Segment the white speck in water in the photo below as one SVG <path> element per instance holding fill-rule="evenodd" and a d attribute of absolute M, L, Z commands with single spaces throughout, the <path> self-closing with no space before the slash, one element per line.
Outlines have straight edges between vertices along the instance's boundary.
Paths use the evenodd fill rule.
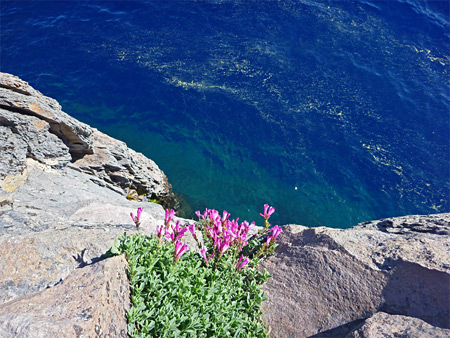
<path fill-rule="evenodd" d="M 296 185 L 294 188 L 296 191 L 298 189 Z"/>

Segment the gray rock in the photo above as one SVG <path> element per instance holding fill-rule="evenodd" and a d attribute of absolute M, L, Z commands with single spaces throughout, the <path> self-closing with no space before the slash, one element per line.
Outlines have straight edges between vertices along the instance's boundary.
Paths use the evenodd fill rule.
<path fill-rule="evenodd" d="M 27 146 L 25 142 L 19 138 L 13 133 L 11 129 L 1 125 L 1 119 L 0 121 L 0 154 L 1 152 L 0 161 L 0 179 L 3 179 L 7 176 L 16 176 L 21 174 L 25 170 L 26 166 L 25 162 L 27 151 Z M 0 110 L 0 120 L 1 116 L 2 110 Z"/>
<path fill-rule="evenodd" d="M 308 229 L 298 232 L 295 226 L 287 226 L 278 238 L 279 246 L 275 255 L 265 260 L 262 265 L 267 269 L 272 277 L 266 283 L 264 287 L 268 300 L 262 304 L 263 319 L 267 327 L 271 327 L 271 337 L 307 337 L 332 328 L 336 327 L 360 317 L 366 317 L 373 313 L 382 302 L 382 295 L 383 286 L 386 282 L 386 277 L 382 272 L 371 269 L 347 252 L 329 236 L 317 234 L 315 229 Z"/>
<path fill-rule="evenodd" d="M 24 174 L 26 168 L 25 159 L 31 158 L 57 169 L 65 168 L 71 161 L 70 167 L 93 176 L 92 181 L 100 186 L 109 188 L 126 196 L 132 191 L 140 200 L 158 199 L 166 207 L 174 207 L 176 203 L 175 196 L 172 192 L 166 176 L 153 161 L 127 147 L 125 143 L 112 138 L 71 117 L 62 111 L 60 105 L 54 100 L 43 95 L 25 82 L 10 74 L 0 73 L 0 149 L 2 153 L 0 161 L 0 181 L 8 177 L 11 182 L 0 183 L 1 187 L 10 192 L 22 184 L 13 178 Z"/>
<path fill-rule="evenodd" d="M 62 111 L 61 107 L 57 101 L 43 95 L 38 91 L 29 86 L 29 84 L 10 74 L 4 73 L 0 73 L 0 108 L 25 115 L 34 116 L 48 123 L 50 131 L 64 142 L 69 148 L 71 153 L 76 154 L 83 154 L 92 153 L 92 130 L 89 126 L 74 119 Z"/>
<path fill-rule="evenodd" d="M 399 315 L 391 315 L 382 312 L 378 312 L 368 319 L 364 321 L 361 325 L 346 336 L 346 338 L 379 338 L 384 337 L 425 338 L 446 338 L 450 337 L 450 330 L 431 326 L 422 320 L 415 318 Z"/>
<path fill-rule="evenodd" d="M 412 233 L 425 233 L 443 235 L 450 235 L 450 220 L 441 214 L 434 215 L 411 215 L 400 217 L 384 219 L 359 223 L 356 227 L 365 229 L 378 230 L 389 233 L 403 234 Z"/>
<path fill-rule="evenodd" d="M 450 279 L 449 268 L 450 244 L 449 237 L 438 229 L 434 232 L 410 231 L 398 233 L 391 233 L 360 226 L 348 229 L 316 228 L 312 229 L 294 225 L 286 226 L 279 238 L 280 244 L 275 255 L 265 260 L 263 265 L 273 277 L 264 286 L 269 299 L 263 305 L 263 318 L 266 324 L 272 328 L 272 337 L 306 337 L 316 335 L 320 337 L 342 337 L 342 332 L 335 336 L 331 331 L 328 335 L 319 336 L 319 332 L 325 332 L 371 316 L 378 311 L 386 311 L 390 313 L 418 318 L 434 326 L 448 328 L 449 309 L 448 304 Z M 430 219 L 450 220 L 450 214 L 431 215 Z M 420 216 L 424 227 L 427 223 L 427 216 Z M 394 224 L 397 219 L 390 219 Z"/>
<path fill-rule="evenodd" d="M 71 158 L 68 147 L 55 135 L 49 132 L 50 127 L 48 123 L 33 116 L 28 116 L 0 109 L 0 143 L 2 158 L 0 161 L 0 178 L 4 178 L 8 175 L 16 175 L 22 172 L 25 168 L 25 158 L 31 158 L 55 168 L 63 168 L 70 162 Z"/>
<path fill-rule="evenodd" d="M 119 187 L 122 194 L 127 195 L 130 191 L 134 191 L 145 200 L 156 199 L 161 200 L 165 206 L 169 206 L 174 204 L 174 196 L 171 191 L 171 187 L 165 175 L 153 161 L 127 147 L 125 143 L 112 138 L 94 128 L 93 139 L 94 137 L 93 150 L 93 154 L 86 155 L 74 162 L 71 166 L 72 167 L 88 174 L 97 176 L 100 180 L 94 182 L 101 185 L 104 181 L 111 185 Z"/>
<path fill-rule="evenodd" d="M 73 271 L 64 281 L 53 287 L 15 300 L 0 307 L 0 336 L 5 338 L 20 337 L 24 338 L 29 337 L 128 337 L 127 330 L 126 312 L 130 307 L 129 285 L 126 270 L 127 263 L 123 256 L 116 256 Z"/>
<path fill-rule="evenodd" d="M 95 227 L 89 224 L 68 224 L 68 226 L 16 236 L 0 236 L 0 254 L 2 258 L 0 262 L 0 304 L 28 294 L 42 290 L 55 285 L 65 278 L 76 269 L 96 261 L 110 248 L 116 238 L 123 234 L 125 228 L 115 227 Z"/>
<path fill-rule="evenodd" d="M 137 231 L 130 216 L 130 212 L 136 213 L 138 206 L 143 208 L 141 231 L 147 234 L 154 233 L 157 225 L 163 224 L 165 210 L 159 205 L 154 203 L 129 201 L 113 190 L 101 187 L 90 180 L 90 176 L 68 168 L 58 171 L 52 169 L 28 158 L 27 163 L 27 182 L 10 193 L 3 192 L 0 197 L 4 202 L 0 210 L 0 284 L 0 303 L 53 286 L 61 280 L 66 278 L 72 271 L 81 265 L 92 263 L 108 250 L 116 238 L 126 232 L 131 233 Z"/>

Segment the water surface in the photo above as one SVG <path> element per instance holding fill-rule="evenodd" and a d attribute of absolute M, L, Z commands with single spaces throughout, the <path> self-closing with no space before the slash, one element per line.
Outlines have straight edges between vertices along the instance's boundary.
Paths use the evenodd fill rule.
<path fill-rule="evenodd" d="M 313 226 L 349 227 L 361 221 L 405 214 L 449 212 L 450 97 L 449 5 L 447 1 L 225 1 L 34 1 L 1 3 L 1 70 L 17 75 L 45 94 L 58 100 L 67 113 L 121 140 L 155 161 L 167 175 L 175 192 L 181 193 L 193 210 L 208 208 L 225 209 L 241 219 L 256 220 L 265 202 L 273 205 L 277 211 L 272 217 L 275 224 L 295 223 Z"/>

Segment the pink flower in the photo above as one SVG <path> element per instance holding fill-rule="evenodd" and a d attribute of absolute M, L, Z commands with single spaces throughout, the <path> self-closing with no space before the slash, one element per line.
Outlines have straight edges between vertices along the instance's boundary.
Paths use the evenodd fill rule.
<path fill-rule="evenodd" d="M 244 260 L 244 256 L 241 254 L 240 258 L 237 264 L 236 263 L 236 268 L 238 271 L 242 269 L 249 261 L 248 257 L 247 256 Z"/>
<path fill-rule="evenodd" d="M 195 224 L 189 224 L 188 227 L 189 230 L 196 241 L 197 241 L 197 238 L 195 230 Z"/>
<path fill-rule="evenodd" d="M 200 251 L 201 255 L 205 261 L 207 265 L 211 259 L 212 259 L 214 255 L 214 251 L 210 256 L 208 260 L 206 257 L 206 248 L 202 248 Z"/>
<path fill-rule="evenodd" d="M 272 233 L 272 235 L 275 239 L 279 236 L 278 235 L 282 233 L 282 228 L 281 228 L 277 225 L 276 225 L 271 229 Z"/>
<path fill-rule="evenodd" d="M 266 220 L 268 220 L 271 215 L 275 212 L 275 209 L 273 207 L 269 207 L 269 206 L 270 205 L 266 204 L 264 206 L 264 214 L 259 213 L 261 214 L 260 215 Z"/>
<path fill-rule="evenodd" d="M 228 212 L 224 210 L 223 212 L 222 221 L 223 221 L 227 220 L 230 215 L 230 213 L 228 213 Z"/>
<path fill-rule="evenodd" d="M 143 210 L 140 206 L 137 210 L 137 214 L 135 217 L 131 211 L 130 215 L 135 224 L 138 229 L 140 225 L 140 217 Z"/>
<path fill-rule="evenodd" d="M 225 251 L 229 249 L 229 243 L 227 241 L 218 239 L 217 242 L 217 248 L 219 252 L 219 258 L 220 256 L 221 258 Z"/>
<path fill-rule="evenodd" d="M 281 235 L 282 229 L 276 225 L 274 227 L 269 230 L 272 231 L 272 235 L 268 236 L 266 240 L 266 245 L 268 246 L 274 243 L 277 237 L 278 237 L 280 233 Z"/>
<path fill-rule="evenodd" d="M 221 220 L 219 213 L 217 210 L 212 209 L 210 210 L 209 211 L 209 216 L 212 221 L 216 222 Z"/>
<path fill-rule="evenodd" d="M 169 227 L 169 223 L 172 219 L 175 214 L 175 211 L 172 209 L 166 209 L 165 212 L 165 219 L 164 223 L 167 229 Z"/>
<path fill-rule="evenodd" d="M 188 229 L 187 227 L 181 228 L 180 225 L 180 221 L 177 221 L 175 226 L 172 225 L 172 227 L 173 233 L 171 234 L 167 231 L 166 230 L 166 234 L 169 233 L 170 237 L 170 238 L 172 241 L 176 241 L 180 239 L 184 236 L 184 234 Z"/>
<path fill-rule="evenodd" d="M 163 237 L 163 230 L 165 230 L 165 228 L 162 224 L 161 226 L 157 227 L 157 237 L 159 238 Z"/>
<path fill-rule="evenodd" d="M 171 231 L 166 228 L 164 228 L 164 235 L 167 240 L 174 242 L 175 238 L 175 234 L 170 232 Z"/>
<path fill-rule="evenodd" d="M 182 243 L 178 241 L 176 241 L 175 246 L 174 257 L 174 261 L 177 262 L 182 255 L 187 251 L 188 251 L 188 249 L 187 245 Z"/>
<path fill-rule="evenodd" d="M 195 213 L 198 217 L 200 220 L 200 218 L 204 219 L 206 217 L 199 212 L 201 211 L 195 211 Z"/>

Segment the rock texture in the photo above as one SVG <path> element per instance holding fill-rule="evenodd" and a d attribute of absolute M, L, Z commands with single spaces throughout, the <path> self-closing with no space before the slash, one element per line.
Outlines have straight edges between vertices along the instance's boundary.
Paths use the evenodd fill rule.
<path fill-rule="evenodd" d="M 139 207 L 144 209 L 141 230 L 149 234 L 155 231 L 157 225 L 163 223 L 164 213 L 162 206 L 153 203 L 129 201 L 122 195 L 93 183 L 88 175 L 71 170 L 62 173 L 54 171 L 32 160 L 27 160 L 28 172 L 26 183 L 7 195 L 6 201 L 0 209 L 0 251 L 2 259 L 0 263 L 0 303 L 28 293 L 38 291 L 55 284 L 66 277 L 76 268 L 96 261 L 113 244 L 113 240 L 125 232 L 135 232 L 135 227 L 129 215 Z"/>
<path fill-rule="evenodd" d="M 269 300 L 263 304 L 263 319 L 272 330 L 271 337 L 343 337 L 362 320 L 380 311 L 416 318 L 438 328 L 449 329 L 450 243 L 447 231 L 450 224 L 450 213 L 426 216 L 409 216 L 364 223 L 350 229 L 310 228 L 292 225 L 286 226 L 279 238 L 280 244 L 275 255 L 267 259 L 263 264 L 272 276 L 265 287 Z M 421 337 L 433 337 L 424 332 Z"/>
<path fill-rule="evenodd" d="M 127 330 L 126 312 L 130 309 L 129 294 L 129 286 L 126 274 L 126 259 L 122 256 L 117 256 L 76 270 L 59 284 L 51 288 L 23 297 L 14 300 L 0 307 L 0 336 L 5 338 L 22 337 L 128 337 Z"/>
<path fill-rule="evenodd" d="M 3 110 L 15 112 L 22 115 L 38 117 L 38 120 L 47 122 L 52 133 L 62 140 L 69 148 L 72 153 L 83 154 L 92 153 L 92 129 L 87 125 L 80 122 L 63 112 L 59 103 L 55 100 L 45 96 L 30 86 L 24 81 L 10 74 L 4 73 L 0 73 L 0 106 Z"/>
<path fill-rule="evenodd" d="M 156 199 L 160 200 L 167 205 L 175 205 L 174 196 L 171 192 L 171 188 L 164 173 L 160 170 L 154 162 L 148 159 L 142 154 L 128 148 L 125 143 L 112 138 L 94 128 L 93 138 L 94 150 L 92 154 L 85 155 L 74 162 L 71 167 L 99 178 L 96 183 L 102 186 L 108 185 L 118 187 L 124 192 L 134 191 L 139 196 L 143 196 L 147 199 Z"/>
<path fill-rule="evenodd" d="M 450 330 L 434 327 L 419 319 L 398 315 L 391 315 L 381 312 L 375 313 L 375 315 L 368 319 L 356 329 L 347 335 L 345 338 L 384 338 L 397 337 L 420 338 L 426 337 L 441 338 L 448 338 L 450 335 Z"/>

